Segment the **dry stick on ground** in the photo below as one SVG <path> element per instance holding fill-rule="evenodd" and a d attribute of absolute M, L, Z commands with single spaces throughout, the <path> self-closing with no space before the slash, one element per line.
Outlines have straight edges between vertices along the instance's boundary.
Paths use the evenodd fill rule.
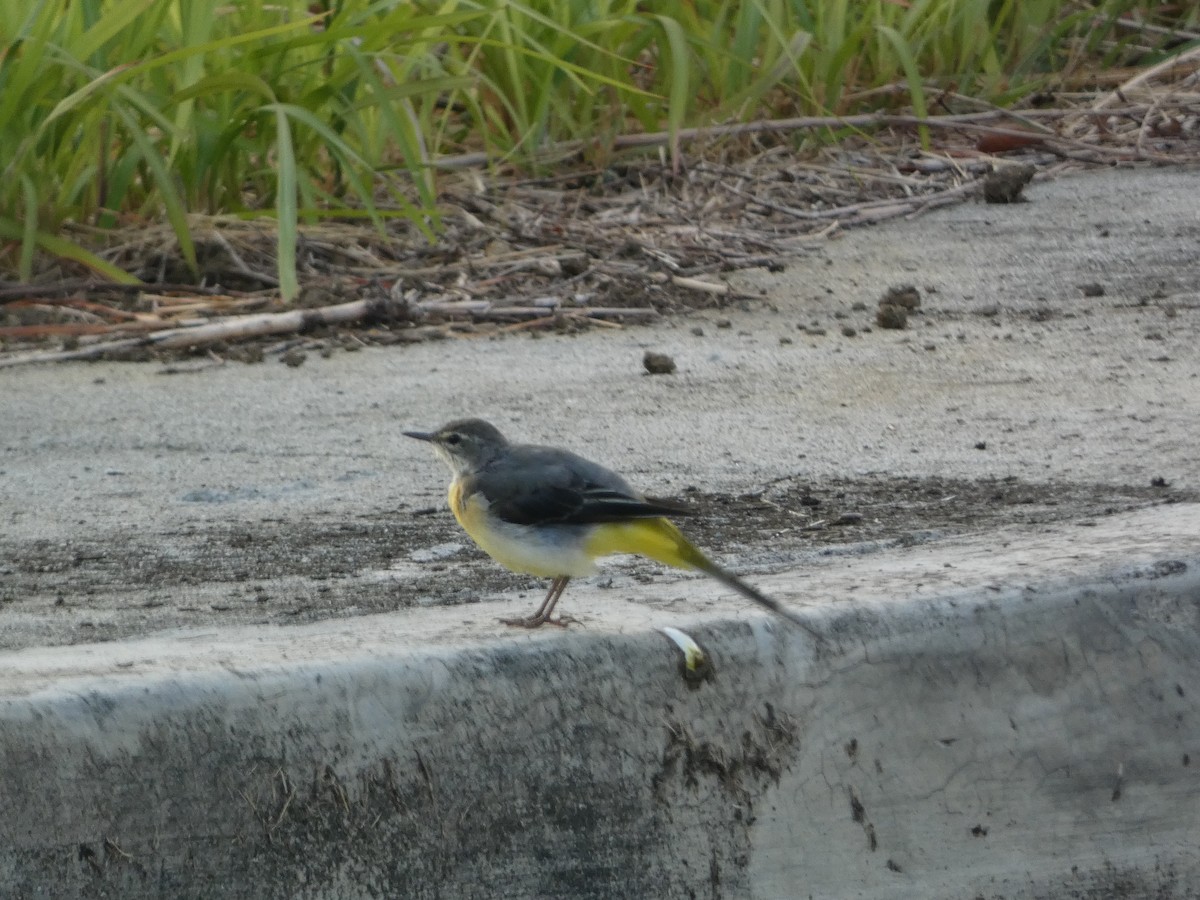
<path fill-rule="evenodd" d="M 623 327 L 619 322 L 609 320 L 593 315 L 585 315 L 589 310 L 561 310 L 549 315 L 544 315 L 538 318 L 533 318 L 499 327 L 499 332 L 504 333 L 554 327 L 571 321 L 580 322 L 585 320 L 590 324 L 619 329 Z M 646 312 L 657 316 L 657 310 L 613 310 L 623 313 L 631 311 L 637 313 Z"/>
<path fill-rule="evenodd" d="M 582 318 L 609 319 L 629 318 L 634 319 L 645 319 L 657 317 L 660 313 L 653 308 L 637 307 L 585 307 L 564 309 L 559 306 L 514 306 L 494 305 L 487 301 L 468 301 L 460 303 L 433 303 L 419 307 L 424 311 L 436 314 L 468 317 L 477 321 L 503 321 L 514 318 L 520 319 L 550 317 L 561 314 Z"/>
<path fill-rule="evenodd" d="M 721 296 L 731 295 L 732 290 L 728 284 L 711 282 L 677 275 L 670 276 L 671 283 L 678 287 Z"/>
<path fill-rule="evenodd" d="M 998 108 L 975 113 L 924 117 L 909 115 L 875 114 L 805 117 L 680 129 L 674 136 L 671 132 L 660 132 L 620 135 L 613 140 L 612 148 L 617 150 L 669 145 L 675 140 L 686 141 L 799 130 L 886 127 L 929 127 L 956 130 L 1009 118 L 1042 119 L 1064 118 L 1082 111 L 1077 109 L 1023 110 L 1013 114 Z M 431 163 L 435 168 L 452 169 L 473 168 L 491 163 L 491 157 L 485 151 L 438 158 Z M 582 151 L 590 142 L 568 141 L 547 148 L 546 153 L 557 157 Z M 1145 112 L 1145 104 L 1140 104 L 1127 109 L 1111 110 L 1113 114 L 1140 114 Z M 1176 65 L 1189 53 L 1170 61 Z M 1056 137 L 1048 130 L 1045 137 Z"/>
<path fill-rule="evenodd" d="M 151 283 L 129 283 L 105 281 L 90 279 L 72 279 L 52 284 L 17 284 L 0 282 L 0 304 L 35 298 L 60 296 L 77 292 L 92 293 L 138 293 L 149 290 L 161 292 L 176 292 L 206 296 L 249 297 L 253 294 L 216 287 L 208 287 L 185 284 L 155 282 Z"/>
<path fill-rule="evenodd" d="M 489 256 L 452 261 L 448 260 L 434 265 L 413 268 L 369 267 L 345 267 L 344 271 L 350 274 L 384 278 L 443 276 L 450 273 L 466 270 L 485 271 L 517 264 L 534 265 L 540 262 L 553 262 L 578 257 L 581 251 L 555 244 L 528 248 Z"/>
<path fill-rule="evenodd" d="M 1093 111 L 1105 111 L 1111 114 L 1118 114 L 1120 110 L 1112 110 L 1108 108 L 1116 102 L 1125 100 L 1127 94 L 1164 74 L 1177 68 L 1181 70 L 1189 68 L 1195 71 L 1200 67 L 1200 47 L 1195 47 L 1177 56 L 1169 58 L 1139 73 L 1122 84 L 1091 107 Z"/>
<path fill-rule="evenodd" d="M 914 219 L 928 211 L 958 201 L 961 197 L 970 195 L 980 190 L 977 182 L 970 182 L 947 190 L 924 196 L 911 198 L 906 209 L 899 214 L 905 215 L 907 219 Z"/>
<path fill-rule="evenodd" d="M 277 288 L 280 282 L 276 277 L 255 270 L 250 267 L 227 239 L 220 229 L 212 229 L 211 234 L 213 239 L 220 244 L 234 264 L 235 270 L 247 277 L 257 280 L 264 284 Z"/>
<path fill-rule="evenodd" d="M 10 308 L 19 308 L 24 307 L 56 310 L 61 311 L 85 311 L 93 313 L 100 317 L 114 318 L 124 321 L 135 321 L 139 319 L 139 313 L 76 297 L 46 297 L 38 300 L 31 298 L 5 301 Z"/>
<path fill-rule="evenodd" d="M 334 306 L 269 314 L 245 315 L 222 321 L 162 331 L 148 336 L 109 341 L 69 350 L 31 353 L 7 358 L 0 357 L 0 368 L 24 364 L 92 359 L 109 352 L 137 349 L 182 349 L 220 342 L 274 334 L 295 333 L 317 326 L 343 324 L 358 321 L 380 310 L 381 301 L 360 300 Z M 527 319 L 553 318 L 546 315 L 555 307 L 509 307 L 479 308 L 470 303 L 470 308 L 445 308 L 435 311 L 465 314 L 476 320 L 504 322 L 514 318 Z M 650 308 L 605 308 L 564 309 L 563 313 L 579 319 L 646 319 L 658 316 L 658 311 Z"/>
<path fill-rule="evenodd" d="M 99 343 L 86 347 L 56 352 L 34 353 L 0 360 L 0 367 L 31 363 L 95 358 L 108 352 L 141 348 L 178 349 L 255 336 L 298 332 L 315 326 L 341 324 L 360 320 L 380 307 L 378 301 L 361 300 L 324 308 L 268 314 L 247 315 L 197 326 L 172 329 L 146 336 Z"/>
<path fill-rule="evenodd" d="M 856 217 L 876 221 L 921 211 L 928 208 L 948 203 L 975 192 L 978 188 L 978 182 L 973 181 L 931 193 L 901 198 L 869 201 L 816 211 L 798 210 L 760 198 L 727 184 L 724 189 L 747 198 L 752 202 L 774 210 L 806 221 L 851 219 Z"/>

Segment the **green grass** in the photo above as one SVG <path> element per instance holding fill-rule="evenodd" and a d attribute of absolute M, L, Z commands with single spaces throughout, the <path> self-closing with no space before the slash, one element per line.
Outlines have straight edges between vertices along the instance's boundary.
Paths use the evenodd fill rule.
<path fill-rule="evenodd" d="M 216 3 L 211 0 L 16 0 L 0 5 L 0 272 L 28 281 L 52 261 L 125 282 L 134 278 L 95 253 L 105 229 L 169 222 L 187 265 L 198 270 L 191 216 L 219 214 L 277 219 L 280 292 L 289 299 L 298 291 L 295 256 L 298 228 L 325 218 L 361 218 L 380 228 L 396 218 L 431 236 L 437 231 L 437 171 L 431 164 L 439 155 L 484 150 L 491 158 L 533 167 L 544 149 L 563 140 L 588 141 L 594 162 L 602 165 L 617 134 L 800 114 L 860 112 L 869 103 L 901 103 L 923 113 L 931 83 L 1005 103 L 1035 89 L 1066 65 L 1153 63 L 1157 49 L 1127 49 L 1111 24 L 1142 5 L 1131 0 L 689 0 L 673 4 L 568 0 L 516 2 L 326 0 L 325 8 L 297 0 Z M 1200 16 L 1190 3 L 1165 12 L 1164 25 L 1196 29 Z M 871 87 L 905 84 L 908 96 L 870 94 Z"/>

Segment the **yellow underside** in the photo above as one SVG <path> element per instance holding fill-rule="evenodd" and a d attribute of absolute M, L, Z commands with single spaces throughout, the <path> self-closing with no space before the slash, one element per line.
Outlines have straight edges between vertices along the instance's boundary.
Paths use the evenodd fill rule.
<path fill-rule="evenodd" d="M 596 526 L 586 540 L 586 551 L 594 558 L 617 553 L 628 553 L 648 557 L 669 565 L 681 568 L 694 568 L 700 556 L 699 551 L 687 540 L 673 523 L 664 518 L 631 520 L 623 523 L 608 523 Z"/>
<path fill-rule="evenodd" d="M 499 522 L 488 515 L 486 502 L 478 495 L 463 499 L 461 483 L 456 480 L 449 488 L 449 503 L 460 525 L 484 551 L 509 569 L 545 577 L 584 575 L 594 571 L 594 559 L 618 553 L 641 555 L 679 568 L 701 568 L 708 561 L 682 534 L 674 524 L 665 518 L 639 519 L 618 523 L 606 523 L 584 528 L 538 528 Z"/>

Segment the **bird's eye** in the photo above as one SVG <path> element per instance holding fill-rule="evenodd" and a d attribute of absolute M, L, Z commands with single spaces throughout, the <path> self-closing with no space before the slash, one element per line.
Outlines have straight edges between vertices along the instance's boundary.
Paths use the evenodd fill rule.
<path fill-rule="evenodd" d="M 461 436 L 457 433 L 452 433 L 445 438 L 445 443 L 449 445 L 458 445 L 461 441 Z"/>

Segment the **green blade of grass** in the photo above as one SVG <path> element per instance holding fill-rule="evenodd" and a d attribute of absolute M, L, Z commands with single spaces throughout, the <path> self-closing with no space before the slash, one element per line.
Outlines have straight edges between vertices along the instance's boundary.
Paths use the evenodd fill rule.
<path fill-rule="evenodd" d="M 255 73 L 235 71 L 210 75 L 173 95 L 172 102 L 181 102 L 226 91 L 242 91 L 260 96 L 266 102 L 273 102 L 276 97 L 269 84 Z"/>
<path fill-rule="evenodd" d="M 72 52 L 81 60 L 87 60 L 144 14 L 147 9 L 156 4 L 159 0 L 135 0 L 135 2 L 124 2 L 113 4 L 97 20 L 94 26 L 90 28 L 72 48 Z"/>
<path fill-rule="evenodd" d="M 124 284 L 141 284 L 140 280 L 131 274 L 72 242 L 54 235 L 38 232 L 36 236 L 36 242 L 41 249 L 57 257 L 75 262 L 92 270 L 111 281 Z M 25 227 L 6 217 L 0 217 L 0 237 L 21 241 L 25 235 Z"/>
<path fill-rule="evenodd" d="M 21 180 L 24 198 L 24 225 L 19 258 L 18 273 L 21 281 L 28 282 L 32 280 L 34 255 L 37 245 L 38 205 L 38 198 L 36 189 L 32 180 L 28 175 L 22 173 Z"/>
<path fill-rule="evenodd" d="M 679 162 L 678 134 L 689 111 L 689 100 L 691 93 L 691 80 L 689 76 L 689 55 L 687 39 L 679 22 L 673 18 L 656 14 L 655 18 L 666 37 L 669 50 L 669 87 L 667 119 L 671 160 L 675 163 Z"/>
<path fill-rule="evenodd" d="M 277 247 L 277 265 L 281 297 L 287 303 L 298 297 L 299 287 L 296 266 L 296 251 L 298 231 L 298 177 L 295 153 L 287 108 L 279 104 L 271 104 L 263 109 L 274 113 L 276 128 L 275 144 L 277 176 L 276 213 L 278 226 Z"/>
<path fill-rule="evenodd" d="M 345 169 L 344 174 L 351 181 L 353 189 L 376 224 L 381 224 L 375 216 L 374 200 L 368 187 L 361 179 L 356 170 L 370 168 L 369 164 L 358 154 L 326 123 L 306 109 L 290 104 L 273 104 L 269 108 L 283 112 L 295 121 L 302 122 L 321 137 L 330 151 L 339 157 Z"/>
<path fill-rule="evenodd" d="M 880 25 L 876 31 L 890 44 L 898 59 L 905 74 L 905 78 L 908 85 L 914 115 L 922 119 L 928 117 L 928 111 L 922 78 L 910 46 L 893 27 Z M 920 126 L 918 130 L 922 147 L 927 150 L 930 145 L 930 134 L 927 126 Z"/>
<path fill-rule="evenodd" d="M 184 11 L 182 17 L 183 32 L 180 39 L 187 45 L 203 44 L 210 39 L 215 25 L 215 4 L 198 0 L 179 4 Z M 174 160 L 184 145 L 184 136 L 191 133 L 190 125 L 195 105 L 190 99 L 177 103 L 171 146 L 166 156 L 170 160 Z M 186 59 L 180 67 L 179 87 L 184 89 L 200 80 L 204 72 L 205 58 L 200 55 L 192 55 Z"/>
<path fill-rule="evenodd" d="M 385 127 L 399 146 L 416 178 L 416 182 L 422 202 L 431 207 L 435 204 L 435 190 L 427 147 L 409 99 L 405 97 L 396 97 L 396 103 L 381 103 L 379 108 Z M 372 97 L 389 97 L 388 91 L 379 78 L 370 62 L 360 54 L 354 53 L 353 58 L 364 81 L 370 85 Z M 397 115 L 396 106 L 405 112 L 404 116 Z"/>
<path fill-rule="evenodd" d="M 181 196 L 170 173 L 167 163 L 141 127 L 135 116 L 122 104 L 115 104 L 113 108 L 125 124 L 131 138 L 136 145 L 153 177 L 166 212 L 166 216 L 179 243 L 180 251 L 193 275 L 199 275 L 199 269 L 195 247 L 190 234 L 185 207 Z"/>

